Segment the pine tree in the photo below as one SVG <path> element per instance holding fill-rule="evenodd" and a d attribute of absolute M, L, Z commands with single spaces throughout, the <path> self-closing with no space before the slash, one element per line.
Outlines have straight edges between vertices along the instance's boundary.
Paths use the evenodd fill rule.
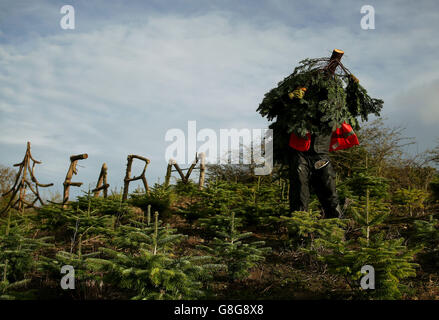
<path fill-rule="evenodd" d="M 388 180 L 374 175 L 376 168 L 368 165 L 368 156 L 366 153 L 365 158 L 365 167 L 361 168 L 357 168 L 354 174 L 343 182 L 343 186 L 350 190 L 344 193 L 349 193 L 349 206 L 346 211 L 346 215 L 352 217 L 358 227 L 359 225 L 364 235 L 369 242 L 370 231 L 372 227 L 377 227 L 381 226 L 390 214 L 390 205 L 386 200 L 390 198 Z"/>
<path fill-rule="evenodd" d="M 263 247 L 266 243 L 263 241 L 259 241 L 245 242 L 243 241 L 253 235 L 251 232 L 239 232 L 235 226 L 236 220 L 235 215 L 232 211 L 229 222 L 230 222 L 228 230 L 216 232 L 217 236 L 212 240 L 208 246 L 200 246 L 198 247 L 205 250 L 210 254 L 215 257 L 218 263 L 224 263 L 227 267 L 227 275 L 233 280 L 246 278 L 249 274 L 249 269 L 253 267 L 259 262 L 265 259 L 264 255 L 272 249 L 268 247 Z"/>
<path fill-rule="evenodd" d="M 157 211 L 161 213 L 162 218 L 167 218 L 170 214 L 170 205 L 173 200 L 173 195 L 172 190 L 170 186 L 161 185 L 156 183 L 150 190 L 149 193 L 145 193 L 137 194 L 134 193 L 130 195 L 129 204 L 136 207 L 141 208 L 145 213 L 150 205 L 152 212 Z"/>
<path fill-rule="evenodd" d="M 369 197 L 369 191 L 367 189 L 366 202 L 358 207 L 353 209 L 353 218 L 356 224 L 360 226 L 362 234 L 347 241 L 343 241 L 336 243 L 332 243 L 325 240 L 321 240 L 321 245 L 332 251 L 328 254 L 319 254 L 319 259 L 327 264 L 330 271 L 344 277 L 351 288 L 360 296 L 375 299 L 398 299 L 402 297 L 400 280 L 409 277 L 416 276 L 415 268 L 419 265 L 413 262 L 414 256 L 421 248 L 416 248 L 410 249 L 403 245 L 404 238 L 392 239 L 385 239 L 385 231 L 379 231 L 389 213 L 389 208 L 379 200 L 372 206 Z M 365 292 L 360 290 L 359 279 L 362 277 L 361 268 L 366 265 L 371 265 L 375 271 L 375 276 L 376 290 L 373 290 Z M 378 230 L 373 234 L 371 233 L 374 227 Z"/>
<path fill-rule="evenodd" d="M 86 260 L 99 255 L 99 252 L 92 252 L 84 253 L 82 246 L 82 236 L 77 239 L 78 246 L 76 252 L 70 252 L 62 250 L 58 251 L 54 256 L 41 256 L 38 262 L 38 270 L 46 277 L 46 286 L 48 287 L 59 296 L 62 296 L 79 299 L 96 299 L 101 297 L 101 290 L 103 286 L 102 280 L 99 274 L 90 271 L 87 267 Z M 60 286 L 61 271 L 63 266 L 68 266 L 72 266 L 74 270 L 75 286 L 75 290 L 63 290 Z"/>
<path fill-rule="evenodd" d="M 432 193 L 432 198 L 437 202 L 439 202 L 439 175 L 436 175 L 432 180 L 429 185 Z"/>
<path fill-rule="evenodd" d="M 362 231 L 361 235 L 353 234 L 349 240 L 332 243 L 323 239 L 319 240 L 321 245 L 332 251 L 324 254 L 314 251 L 321 261 L 325 262 L 331 272 L 343 276 L 353 291 L 360 296 L 375 299 L 397 299 L 402 297 L 400 280 L 416 275 L 417 264 L 413 262 L 415 255 L 420 250 L 419 246 L 411 249 L 403 244 L 404 238 L 386 239 L 386 232 L 381 230 L 385 225 L 386 219 L 390 213 L 389 205 L 384 200 L 388 198 L 386 181 L 375 176 L 370 172 L 373 168 L 369 168 L 366 157 L 366 167 L 358 174 L 353 177 L 351 181 L 346 182 L 352 186 L 356 186 L 356 194 L 365 189 L 365 197 L 360 196 L 354 199 L 351 210 L 353 220 Z M 376 290 L 364 291 L 360 290 L 359 279 L 363 276 L 360 269 L 366 265 L 371 265 L 375 271 Z M 371 199 L 370 194 L 375 194 L 376 199 Z"/>
<path fill-rule="evenodd" d="M 204 294 L 201 290 L 202 284 L 200 280 L 205 276 L 207 265 L 204 261 L 210 258 L 191 257 L 172 258 L 170 255 L 161 253 L 155 254 L 145 249 L 140 249 L 136 255 L 132 255 L 111 249 L 107 248 L 101 248 L 102 256 L 100 259 L 94 258 L 87 259 L 88 268 L 96 272 L 103 272 L 103 282 L 124 289 L 130 289 L 133 293 L 132 299 L 191 299 L 199 297 Z"/>
<path fill-rule="evenodd" d="M 34 221 L 41 224 L 41 229 L 50 231 L 55 233 L 55 235 L 61 239 L 68 237 L 74 242 L 77 237 L 81 235 L 86 235 L 90 236 L 95 235 L 110 235 L 113 231 L 116 223 L 117 217 L 116 215 L 100 215 L 98 210 L 91 211 L 91 210 L 84 211 L 78 208 L 74 209 L 63 209 L 57 205 L 49 205 L 38 209 Z"/>
<path fill-rule="evenodd" d="M 137 251 L 139 248 L 148 250 L 155 254 L 159 252 L 166 253 L 170 251 L 176 244 L 185 238 L 185 235 L 175 233 L 176 229 L 170 228 L 169 224 L 163 226 L 161 221 L 158 218 L 158 212 L 156 211 L 154 215 L 154 224 L 132 220 L 130 225 L 123 225 L 118 228 L 117 235 L 110 242 L 117 247 L 128 250 L 133 253 Z"/>
<path fill-rule="evenodd" d="M 320 259 L 327 264 L 330 272 L 343 276 L 346 280 L 353 291 L 359 295 L 372 299 L 399 299 L 402 297 L 400 280 L 406 278 L 416 276 L 415 268 L 419 265 L 413 262 L 415 254 L 418 250 L 412 250 L 403 245 L 404 238 L 396 239 L 384 240 L 381 234 L 369 242 L 364 238 L 360 238 L 343 243 L 343 242 L 331 245 L 326 242 L 326 246 L 332 248 L 332 253 L 320 256 Z M 359 280 L 363 276 L 360 269 L 366 265 L 371 265 L 375 271 L 375 290 L 365 291 L 361 290 Z"/>
<path fill-rule="evenodd" d="M 346 226 L 346 222 L 340 219 L 321 219 L 321 215 L 319 211 L 308 210 L 310 211 L 297 211 L 292 213 L 291 216 L 283 216 L 273 219 L 278 221 L 281 225 L 285 226 L 288 231 L 288 237 L 290 245 L 297 246 L 301 246 L 306 248 L 314 246 L 316 239 L 324 239 L 330 242 L 338 242 L 344 239 L 344 227 Z"/>
<path fill-rule="evenodd" d="M 224 212 L 232 210 L 242 210 L 242 196 L 240 193 L 241 185 L 239 184 L 222 181 L 210 182 L 203 190 L 197 190 L 195 195 L 191 195 L 191 201 L 180 206 L 178 212 L 191 222 L 200 218 L 210 217 L 216 215 L 220 215 Z"/>
<path fill-rule="evenodd" d="M 435 273 L 439 267 L 439 220 L 435 218 L 431 215 L 428 220 L 415 220 L 408 236 L 409 245 L 415 247 L 420 245 L 418 244 L 423 244 L 423 248 L 418 257 L 422 266 L 424 270 L 426 269 L 430 269 Z"/>
<path fill-rule="evenodd" d="M 101 258 L 90 258 L 86 260 L 87 268 L 93 272 L 103 272 L 102 281 L 122 289 L 127 289 L 134 293 L 131 299 L 193 299 L 203 295 L 202 287 L 204 280 L 208 279 L 213 271 L 219 266 L 209 262 L 212 259 L 208 256 L 182 257 L 175 257 L 173 251 L 175 244 L 185 236 L 173 233 L 174 231 L 167 226 L 161 227 L 157 211 L 154 216 L 154 224 L 150 226 L 140 222 L 135 222 L 137 226 L 120 226 L 118 236 L 111 242 L 116 245 L 116 249 L 103 247 L 100 248 Z"/>
<path fill-rule="evenodd" d="M 425 202 L 429 196 L 429 193 L 425 190 L 414 188 L 402 188 L 397 190 L 393 196 L 393 204 L 395 205 L 402 211 L 412 217 L 416 211 L 421 211 L 425 208 L 424 205 Z"/>
<path fill-rule="evenodd" d="M 16 215 L 12 216 L 12 209 L 9 209 L 7 219 L 0 219 L 0 299 L 15 299 L 16 297 L 25 298 L 28 296 L 32 297 L 32 292 L 22 291 L 31 281 L 30 273 L 35 269 L 36 265 L 35 260 L 39 250 L 52 245 L 48 241 L 53 239 L 50 237 L 44 237 L 36 239 L 30 237 L 26 234 L 29 230 L 28 223 L 23 217 Z"/>
<path fill-rule="evenodd" d="M 234 225 L 234 229 L 242 227 L 242 218 L 235 217 L 234 213 L 226 212 L 227 213 L 216 214 L 213 216 L 204 218 L 200 218 L 198 221 L 201 227 L 206 231 L 208 236 L 214 236 L 218 234 L 218 232 L 224 233 L 229 231 L 233 220 Z"/>

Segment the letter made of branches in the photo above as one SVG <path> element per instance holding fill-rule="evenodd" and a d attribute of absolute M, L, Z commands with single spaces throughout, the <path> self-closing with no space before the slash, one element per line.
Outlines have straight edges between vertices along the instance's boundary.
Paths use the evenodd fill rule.
<path fill-rule="evenodd" d="M 128 155 L 127 160 L 127 165 L 126 174 L 124 180 L 124 187 L 122 201 L 126 201 L 128 197 L 128 193 L 129 185 L 130 182 L 138 180 L 142 180 L 144 187 L 146 192 L 149 193 L 149 189 L 145 174 L 147 167 L 150 162 L 150 160 L 144 157 L 136 155 Z M 138 176 L 131 178 L 131 172 L 132 164 L 134 159 L 138 159 L 145 162 L 145 164 L 142 173 Z"/>
<path fill-rule="evenodd" d="M 36 160 L 32 157 L 31 150 L 30 142 L 27 142 L 27 147 L 25 155 L 22 162 L 12 165 L 15 167 L 19 167 L 18 173 L 17 173 L 14 184 L 11 189 L 3 194 L 2 196 L 11 195 L 8 203 L 1 213 L 5 212 L 7 210 L 12 207 L 17 209 L 20 211 L 26 208 L 33 208 L 36 202 L 39 201 L 43 205 L 45 205 L 39 193 L 38 187 L 48 187 L 53 186 L 53 183 L 49 184 L 43 184 L 39 183 L 34 174 L 34 169 L 36 164 L 41 164 L 41 162 Z M 28 202 L 26 198 L 26 188 L 29 188 L 36 198 L 32 201 Z M 31 180 L 30 182 L 27 176 L 29 172 Z M 18 194 L 18 198 L 16 198 L 17 192 Z M 32 168 L 31 165 L 31 160 L 32 162 Z"/>
<path fill-rule="evenodd" d="M 107 167 L 106 163 L 103 163 L 98 180 L 97 184 L 95 189 L 92 190 L 93 193 L 94 191 L 94 197 L 99 197 L 100 191 L 103 190 L 104 198 L 107 198 L 107 191 L 109 187 L 109 185 L 107 182 Z"/>
<path fill-rule="evenodd" d="M 183 183 L 186 184 L 188 183 L 190 175 L 195 168 L 198 162 L 198 160 L 201 159 L 200 164 L 200 172 L 199 185 L 200 189 L 202 188 L 204 184 L 205 170 L 205 155 L 204 153 L 200 153 L 200 159 L 196 153 L 195 158 L 195 159 L 189 168 L 185 169 L 181 169 L 174 159 L 170 159 L 170 160 L 168 164 L 167 169 L 165 180 L 165 186 L 169 186 L 172 171 L 177 171 L 180 176 Z M 182 172 L 187 169 L 186 175 Z M 172 170 L 172 166 L 174 166 L 175 170 Z"/>
<path fill-rule="evenodd" d="M 199 188 L 200 190 L 203 189 L 204 185 L 205 177 L 205 168 L 206 170 L 205 161 L 205 154 L 206 153 L 202 152 L 200 154 L 200 167 L 199 184 Z"/>
<path fill-rule="evenodd" d="M 65 180 L 63 184 L 64 188 L 63 197 L 63 208 L 66 208 L 69 197 L 69 192 L 70 186 L 80 187 L 82 184 L 82 182 L 73 182 L 71 181 L 73 174 L 77 175 L 77 169 L 76 167 L 79 160 L 87 159 L 89 155 L 85 154 L 80 154 L 78 155 L 72 155 L 70 158 L 71 163 L 67 172 Z"/>

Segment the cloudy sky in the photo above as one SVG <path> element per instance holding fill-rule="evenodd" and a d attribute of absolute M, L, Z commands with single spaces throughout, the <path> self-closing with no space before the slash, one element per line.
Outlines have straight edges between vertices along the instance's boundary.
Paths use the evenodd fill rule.
<path fill-rule="evenodd" d="M 187 120 L 197 120 L 197 128 L 264 128 L 268 124 L 255 110 L 266 92 L 292 72 L 298 61 L 307 57 L 328 56 L 335 47 L 345 51 L 344 62 L 373 96 L 385 100 L 384 113 L 388 124 L 406 126 L 405 134 L 416 138 L 418 152 L 434 147 L 438 137 L 439 109 L 436 104 L 439 99 L 439 9 L 438 1 L 352 1 L 232 0 L 56 1 L 1 0 L 0 5 L 0 164 L 11 166 L 23 157 L 27 141 L 31 141 L 33 156 L 44 163 L 36 169 L 41 183 L 54 182 L 53 192 L 61 189 L 71 154 L 88 153 L 89 158 L 79 163 L 79 174 L 73 181 L 84 181 L 84 189 L 95 183 L 103 162 L 108 163 L 111 188 L 121 188 L 127 154 L 140 154 L 152 160 L 146 175 L 150 184 L 163 180 L 166 164 L 164 154 L 169 143 L 164 140 L 166 130 L 177 127 L 187 132 Z M 62 30 L 60 8 L 67 3 L 75 8 L 75 30 Z M 372 5 L 375 9 L 375 30 L 362 30 L 360 24 L 362 16 L 360 10 L 363 5 Z"/>

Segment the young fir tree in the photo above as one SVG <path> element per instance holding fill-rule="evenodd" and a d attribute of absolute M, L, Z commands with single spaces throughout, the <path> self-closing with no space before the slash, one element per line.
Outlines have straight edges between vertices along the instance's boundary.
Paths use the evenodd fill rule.
<path fill-rule="evenodd" d="M 210 217 L 216 215 L 220 215 L 229 210 L 241 210 L 243 201 L 242 192 L 242 184 L 223 181 L 211 181 L 206 187 L 201 190 L 196 190 L 196 195 L 191 195 L 191 200 L 188 204 L 187 201 L 180 206 L 178 212 L 191 222 L 192 222 L 200 218 Z"/>
<path fill-rule="evenodd" d="M 417 251 L 409 249 L 403 244 L 404 238 L 385 240 L 383 233 L 376 235 L 370 242 L 361 237 L 346 242 L 334 243 L 336 244 L 325 243 L 325 246 L 332 249 L 332 253 L 325 255 L 321 255 L 319 258 L 327 264 L 330 272 L 343 276 L 354 293 L 369 299 L 399 299 L 402 297 L 400 280 L 409 277 L 416 276 L 415 268 L 419 265 L 413 262 L 414 256 Z M 375 276 L 375 290 L 362 290 L 360 286 L 360 279 L 365 275 L 361 273 L 362 266 L 370 265 L 374 268 Z"/>
<path fill-rule="evenodd" d="M 134 193 L 130 195 L 129 204 L 142 209 L 145 214 L 148 209 L 148 205 L 152 211 L 153 212 L 157 211 L 161 213 L 161 217 L 164 218 L 168 217 L 170 214 L 170 206 L 173 201 L 174 195 L 170 186 L 161 185 L 156 183 L 151 189 L 150 187 L 149 193 L 145 193 L 137 194 Z"/>
<path fill-rule="evenodd" d="M 170 251 L 176 244 L 185 238 L 185 236 L 181 234 L 176 234 L 176 229 L 170 228 L 169 224 L 163 226 L 162 223 L 158 218 L 158 212 L 156 211 L 154 215 L 154 221 L 151 223 L 151 218 L 148 214 L 146 223 L 142 221 L 131 220 L 131 224 L 119 226 L 116 237 L 111 240 L 111 243 L 120 248 L 128 250 L 132 253 L 134 253 L 140 248 L 148 250 L 156 254 L 159 252 L 166 253 Z M 150 210 L 146 211 L 150 214 Z"/>
<path fill-rule="evenodd" d="M 96 299 L 102 297 L 102 290 L 103 284 L 99 275 L 89 270 L 86 263 L 87 259 L 100 255 L 99 252 L 91 252 L 85 253 L 82 246 L 82 237 L 79 237 L 76 251 L 67 251 L 61 250 L 56 252 L 54 256 L 41 256 L 38 262 L 38 269 L 45 278 L 45 287 L 50 288 L 54 298 L 63 297 L 77 299 Z M 62 276 L 61 271 L 63 266 L 71 266 L 74 270 L 74 281 L 75 285 L 74 290 L 63 290 L 60 286 L 60 280 Z"/>
<path fill-rule="evenodd" d="M 424 270 L 429 269 L 433 271 L 433 272 L 437 272 L 439 265 L 439 220 L 435 218 L 431 215 L 427 220 L 415 220 L 409 234 L 409 245 L 416 247 L 420 242 L 423 246 L 423 248 L 419 255 L 420 260 Z"/>
<path fill-rule="evenodd" d="M 329 254 L 321 254 L 316 252 L 320 259 L 328 265 L 329 271 L 344 277 L 352 290 L 360 296 L 375 299 L 397 299 L 402 297 L 400 280 L 416 275 L 417 264 L 413 262 L 415 255 L 419 248 L 410 249 L 403 244 L 404 238 L 386 239 L 385 221 L 390 212 L 389 205 L 384 202 L 387 194 L 380 194 L 379 190 L 383 190 L 382 180 L 369 173 L 366 161 L 366 168 L 361 176 L 361 181 L 357 175 L 357 183 L 362 181 L 362 188 L 366 188 L 366 196 L 357 198 L 352 207 L 352 218 L 361 231 L 360 234 L 352 233 L 347 241 L 329 242 L 324 239 L 319 239 L 321 245 L 331 250 Z M 371 265 L 375 271 L 375 290 L 361 290 L 359 281 L 362 276 L 361 268 L 366 265 Z M 371 193 L 378 197 L 373 200 L 369 199 Z"/>
<path fill-rule="evenodd" d="M 350 217 L 355 224 L 354 227 L 359 227 L 366 239 L 369 239 L 370 230 L 373 226 L 379 228 L 390 214 L 390 205 L 387 201 L 390 197 L 388 180 L 384 178 L 375 176 L 376 168 L 368 165 L 368 156 L 366 152 L 365 157 L 365 167 L 357 168 L 351 177 L 346 178 L 338 188 L 344 190 L 341 192 L 348 201 L 346 204 L 345 213 L 346 217 Z"/>
<path fill-rule="evenodd" d="M 103 199 L 91 197 L 90 190 L 85 197 L 78 197 L 78 201 L 71 203 L 69 207 L 65 209 L 58 205 L 49 205 L 38 209 L 35 219 L 42 229 L 50 231 L 55 234 L 57 242 L 63 243 L 58 251 L 41 257 L 38 263 L 39 270 L 48 280 L 46 286 L 52 289 L 54 293 L 72 298 L 84 299 L 101 297 L 101 288 L 99 276 L 89 271 L 85 262 L 88 258 L 97 256 L 96 247 L 103 243 L 109 242 L 115 235 L 122 216 L 130 212 L 127 207 L 123 207 L 118 199 L 111 198 Z M 60 270 L 63 265 L 71 265 L 75 271 L 76 290 L 63 290 L 59 289 Z"/>
<path fill-rule="evenodd" d="M 110 235 L 117 225 L 129 220 L 132 216 L 132 211 L 126 204 L 121 201 L 121 197 L 117 198 L 112 197 L 106 198 L 96 198 L 92 197 L 89 191 L 85 197 L 78 197 L 77 201 L 70 203 L 69 207 L 65 209 L 56 204 L 46 205 L 37 209 L 37 213 L 32 219 L 38 224 L 40 229 L 54 232 L 56 236 L 63 237 L 67 235 L 73 238 L 81 234 L 87 233 L 89 235 Z"/>
<path fill-rule="evenodd" d="M 7 218 L 0 218 L 0 299 L 32 298 L 32 291 L 27 291 L 23 289 L 30 283 L 32 279 L 30 275 L 32 271 L 34 271 L 36 266 L 35 261 L 37 255 L 40 249 L 51 246 L 48 242 L 52 237 L 44 237 L 36 239 L 30 237 L 27 233 L 30 229 L 27 221 L 21 216 L 16 215 L 12 216 L 12 209 L 9 208 Z"/>
<path fill-rule="evenodd" d="M 263 247 L 266 243 L 263 241 L 244 242 L 248 238 L 253 234 L 250 232 L 239 232 L 236 227 L 236 221 L 235 214 L 233 211 L 230 216 L 228 229 L 224 231 L 216 231 L 217 236 L 210 242 L 208 246 L 198 246 L 202 249 L 205 250 L 210 254 L 215 257 L 218 263 L 224 263 L 227 267 L 227 274 L 232 280 L 248 278 L 250 268 L 254 267 L 259 262 L 265 259 L 264 255 L 265 255 L 272 249 L 268 247 Z"/>
<path fill-rule="evenodd" d="M 173 252 L 173 248 L 184 236 L 173 234 L 173 230 L 166 227 L 161 227 L 158 219 L 158 215 L 156 211 L 154 221 L 151 226 L 142 223 L 139 227 L 121 227 L 117 236 L 113 241 L 115 248 L 100 247 L 101 258 L 90 258 L 86 260 L 87 268 L 94 272 L 102 273 L 102 281 L 115 287 L 132 292 L 131 299 L 190 299 L 197 298 L 203 295 L 202 287 L 203 283 L 218 266 L 210 263 L 211 258 L 207 256 L 183 257 L 176 257 Z"/>
<path fill-rule="evenodd" d="M 413 216 L 414 214 L 423 212 L 425 207 L 424 205 L 426 201 L 430 194 L 425 190 L 414 188 L 402 188 L 397 190 L 393 196 L 393 204 L 397 206 L 405 215 Z"/>
<path fill-rule="evenodd" d="M 40 224 L 40 229 L 49 231 L 54 233 L 56 239 L 60 240 L 64 240 L 67 238 L 73 243 L 75 243 L 79 236 L 85 238 L 93 235 L 98 236 L 110 235 L 112 234 L 117 223 L 117 215 L 100 215 L 99 210 L 89 211 L 91 210 L 84 211 L 78 208 L 74 209 L 63 209 L 57 205 L 49 205 L 41 208 L 37 209 L 37 214 L 34 218 L 35 222 Z"/>
<path fill-rule="evenodd" d="M 243 187 L 243 195 L 241 203 L 242 211 L 233 210 L 242 216 L 246 225 L 258 225 L 265 224 L 270 221 L 270 217 L 284 215 L 290 210 L 287 202 L 282 200 L 287 200 L 284 193 L 288 193 L 287 186 L 282 183 L 275 183 L 270 179 L 269 181 L 261 182 L 261 177 L 258 177 L 256 181 L 253 184 Z"/>
<path fill-rule="evenodd" d="M 224 233 L 229 231 L 233 219 L 234 221 L 234 229 L 242 227 L 242 218 L 237 218 L 234 213 L 230 213 L 230 210 L 225 213 L 216 214 L 210 217 L 202 218 L 198 220 L 200 227 L 206 231 L 208 237 L 213 237 L 220 232 Z"/>
<path fill-rule="evenodd" d="M 429 185 L 430 189 L 432 193 L 432 200 L 436 201 L 437 204 L 439 201 L 439 175 L 435 175 L 432 179 Z M 439 150 L 439 147 L 438 148 Z"/>
<path fill-rule="evenodd" d="M 308 211 L 297 211 L 292 213 L 291 216 L 282 216 L 278 218 L 273 218 L 288 230 L 288 236 L 289 244 L 295 246 L 300 246 L 305 248 L 314 247 L 315 241 L 317 239 L 324 239 L 330 242 L 338 242 L 344 240 L 344 227 L 346 226 L 346 222 L 340 219 L 321 219 L 321 213 L 318 211 L 314 211 L 311 209 Z"/>

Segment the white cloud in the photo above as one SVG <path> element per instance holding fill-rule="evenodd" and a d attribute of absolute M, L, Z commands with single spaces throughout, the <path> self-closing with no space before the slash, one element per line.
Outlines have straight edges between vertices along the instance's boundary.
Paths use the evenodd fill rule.
<path fill-rule="evenodd" d="M 400 113 L 409 114 L 414 118 L 420 120 L 420 122 L 428 126 L 436 126 L 439 122 L 439 79 L 413 87 L 408 90 L 399 93 L 399 94 L 395 99 L 395 104 L 399 106 Z"/>
<path fill-rule="evenodd" d="M 136 153 L 151 158 L 150 175 L 153 181 L 164 174 L 165 130 L 176 127 L 186 129 L 187 120 L 197 120 L 198 128 L 262 127 L 267 124 L 255 111 L 264 94 L 292 71 L 299 60 L 329 54 L 334 47 L 346 50 L 345 62 L 373 94 L 385 98 L 402 88 L 395 82 L 406 81 L 403 85 L 420 76 L 415 70 L 438 64 L 432 60 L 414 61 L 408 65 L 409 53 L 426 37 L 415 37 L 416 30 L 409 30 L 404 36 L 389 37 L 381 33 L 359 35 L 348 28 L 339 26 L 316 31 L 311 27 L 291 28 L 275 22 L 261 26 L 242 20 L 231 21 L 224 13 L 213 12 L 189 18 L 173 15 L 150 15 L 143 21 L 130 24 L 108 24 L 103 27 L 85 32 L 76 31 L 31 38 L 21 45 L 10 44 L 0 47 L 0 134 L 1 162 L 21 157 L 21 153 L 12 155 L 7 152 L 30 140 L 33 146 L 54 156 L 43 160 L 46 169 L 51 166 L 51 177 L 64 175 L 69 155 L 76 153 L 89 153 L 81 181 L 94 181 L 104 160 L 110 163 L 110 183 L 120 185 L 127 154 Z M 428 70 L 428 78 L 437 78 L 436 67 Z"/>

